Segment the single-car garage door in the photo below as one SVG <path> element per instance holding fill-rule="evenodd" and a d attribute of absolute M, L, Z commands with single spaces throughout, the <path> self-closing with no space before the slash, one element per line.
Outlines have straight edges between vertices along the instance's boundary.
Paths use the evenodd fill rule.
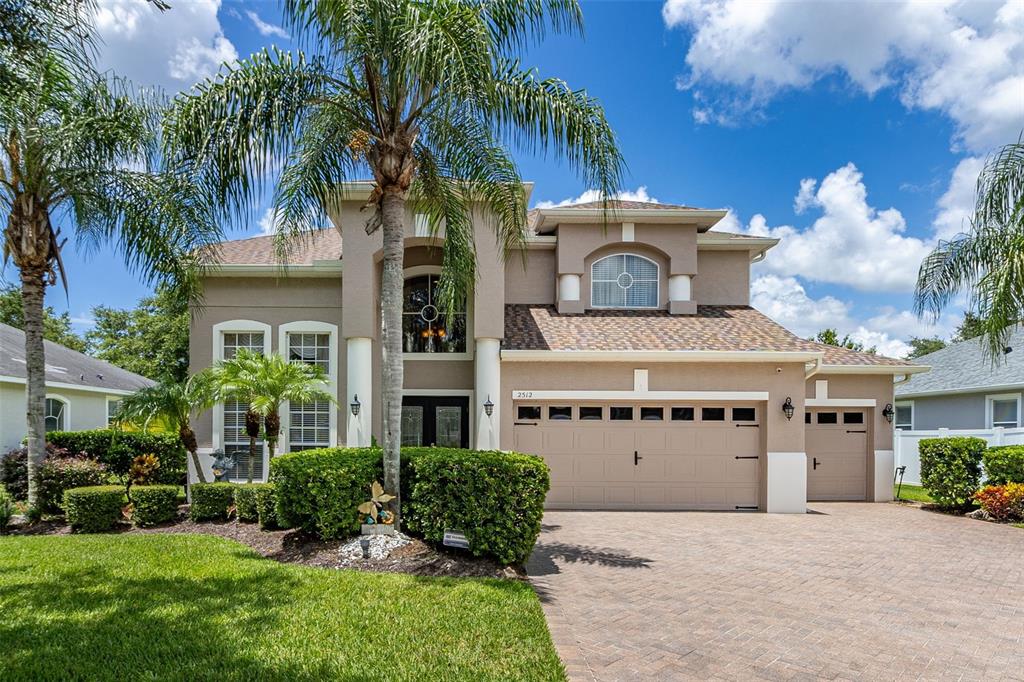
<path fill-rule="evenodd" d="M 708 405 L 672 405 L 589 403 L 520 403 L 515 404 L 514 449 L 543 456 L 551 470 L 551 487 L 546 506 L 555 509 L 677 509 L 714 510 L 757 509 L 759 505 L 761 440 L 761 407 L 753 404 Z"/>
<path fill-rule="evenodd" d="M 812 409 L 805 413 L 807 472 L 807 499 L 815 501 L 840 500 L 866 500 L 867 464 L 867 418 L 865 409 Z"/>

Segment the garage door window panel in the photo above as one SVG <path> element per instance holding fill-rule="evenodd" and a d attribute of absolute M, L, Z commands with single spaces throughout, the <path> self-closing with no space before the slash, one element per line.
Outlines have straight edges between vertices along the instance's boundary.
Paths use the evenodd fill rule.
<path fill-rule="evenodd" d="M 845 412 L 843 415 L 843 423 L 847 425 L 860 425 L 864 424 L 864 412 Z"/>
<path fill-rule="evenodd" d="M 609 409 L 610 420 L 615 421 L 633 421 L 633 407 L 629 406 L 614 406 Z"/>
<path fill-rule="evenodd" d="M 756 422 L 756 409 L 752 407 L 736 407 L 732 409 L 732 420 L 735 422 Z"/>
<path fill-rule="evenodd" d="M 517 418 L 521 420 L 541 420 L 542 411 L 540 406 L 530 406 L 522 405 L 517 407 Z"/>
<path fill-rule="evenodd" d="M 579 419 L 582 421 L 603 421 L 603 408 L 599 406 L 581 406 L 579 409 Z"/>
<path fill-rule="evenodd" d="M 572 410 L 571 406 L 550 406 L 548 409 L 548 419 L 552 421 L 568 421 L 572 419 Z"/>
<path fill-rule="evenodd" d="M 838 424 L 838 412 L 820 412 L 817 416 L 817 424 L 826 425 L 831 425 Z"/>
<path fill-rule="evenodd" d="M 664 417 L 664 408 L 660 407 L 640 407 L 640 417 L 641 421 L 663 421 Z"/>
<path fill-rule="evenodd" d="M 725 421 L 726 415 L 726 411 L 724 407 L 705 407 L 701 409 L 701 420 L 704 422 L 720 422 Z"/>
<path fill-rule="evenodd" d="M 694 421 L 695 417 L 695 409 L 692 407 L 673 407 L 671 410 L 671 421 Z"/>

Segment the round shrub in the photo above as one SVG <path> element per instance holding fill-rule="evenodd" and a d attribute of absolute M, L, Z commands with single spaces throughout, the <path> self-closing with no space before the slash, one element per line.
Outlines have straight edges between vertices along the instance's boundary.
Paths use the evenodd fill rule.
<path fill-rule="evenodd" d="M 228 518 L 230 510 L 234 505 L 234 495 L 236 484 L 223 482 L 215 482 L 213 483 L 196 483 L 191 486 L 191 497 L 190 518 L 194 521 L 223 520 Z"/>
<path fill-rule="evenodd" d="M 974 497 L 984 511 L 988 513 L 995 521 L 1003 522 L 1024 519 L 1024 484 L 1018 483 L 1010 483 L 1005 485 L 987 486 L 978 491 Z"/>
<path fill-rule="evenodd" d="M 983 464 L 988 485 L 997 485 L 1009 483 L 1024 483 L 1024 446 L 1017 445 L 1015 446 L 1005 446 L 988 448 L 983 455 Z"/>
<path fill-rule="evenodd" d="M 108 478 L 106 467 L 95 460 L 82 457 L 51 457 L 46 458 L 36 472 L 37 494 L 37 508 L 44 514 L 60 514 L 65 490 L 75 488 L 105 485 Z M 120 488 L 122 495 L 125 488 Z"/>
<path fill-rule="evenodd" d="M 250 484 L 240 484 L 235 488 L 234 495 L 234 500 L 237 518 L 241 521 L 248 522 L 257 522 L 259 519 L 259 496 L 261 492 L 268 487 L 272 489 L 272 485 L 267 483 L 254 483 Z"/>
<path fill-rule="evenodd" d="M 178 495 L 180 488 L 172 485 L 147 485 L 143 486 L 135 486 L 130 490 L 133 502 L 133 511 L 132 520 L 137 526 L 146 527 L 175 520 L 178 512 Z"/>
<path fill-rule="evenodd" d="M 427 541 L 441 543 L 445 529 L 460 529 L 468 540 L 470 551 L 476 556 L 489 555 L 506 564 L 524 563 L 530 555 L 541 530 L 544 501 L 550 485 L 549 469 L 541 458 L 520 453 L 436 448 L 418 448 L 405 451 L 407 470 L 411 475 L 409 491 L 403 504 L 403 515 L 407 529 L 422 534 Z"/>
<path fill-rule="evenodd" d="M 358 531 L 361 523 L 356 507 L 368 499 L 370 486 L 374 480 L 382 480 L 382 450 L 374 448 L 324 448 L 282 455 L 271 459 L 271 480 L 275 484 L 277 520 L 284 527 L 299 527 L 317 534 L 324 539 L 332 539 L 349 535 Z"/>
<path fill-rule="evenodd" d="M 114 527 L 123 516 L 122 510 L 124 503 L 124 489 L 119 486 L 92 486 L 72 488 L 65 491 L 63 502 L 69 523 L 74 530 L 88 533 L 105 531 Z"/>
<path fill-rule="evenodd" d="M 947 438 L 924 439 L 919 442 L 920 469 L 922 485 L 941 508 L 950 509 L 964 508 L 970 504 L 979 486 L 982 456 L 987 446 L 986 441 L 980 438 L 964 437 L 949 437 Z"/>

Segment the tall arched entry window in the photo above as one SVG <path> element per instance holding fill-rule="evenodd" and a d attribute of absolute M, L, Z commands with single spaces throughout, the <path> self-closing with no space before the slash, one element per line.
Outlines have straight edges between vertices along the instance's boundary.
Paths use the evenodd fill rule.
<path fill-rule="evenodd" d="M 596 260 L 591 267 L 591 306 L 595 308 L 657 308 L 659 303 L 659 267 L 655 262 L 647 258 L 632 254 L 615 254 Z"/>
<path fill-rule="evenodd" d="M 431 274 L 412 277 L 405 281 L 403 300 L 403 349 L 405 353 L 464 353 L 467 349 L 467 331 L 465 303 L 450 318 L 442 313 L 437 300 L 436 290 L 439 282 L 439 275 Z"/>
<path fill-rule="evenodd" d="M 58 431 L 62 431 L 66 429 L 66 404 L 61 400 L 54 398 L 47 398 L 45 402 L 45 432 Z"/>

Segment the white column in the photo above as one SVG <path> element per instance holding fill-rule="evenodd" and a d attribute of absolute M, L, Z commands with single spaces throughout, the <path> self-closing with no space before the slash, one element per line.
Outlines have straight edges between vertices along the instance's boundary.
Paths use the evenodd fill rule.
<path fill-rule="evenodd" d="M 692 297 L 691 288 L 691 275 L 673 275 L 669 277 L 669 301 L 690 301 Z"/>
<path fill-rule="evenodd" d="M 475 343 L 475 380 L 476 448 L 482 450 L 499 450 L 501 388 L 500 377 L 500 340 L 493 338 L 476 338 Z M 484 405 L 489 399 L 493 404 L 492 415 L 487 416 Z"/>
<path fill-rule="evenodd" d="M 558 301 L 578 301 L 580 298 L 580 275 L 576 274 L 562 274 L 559 278 L 559 284 Z"/>
<path fill-rule="evenodd" d="M 370 338 L 362 337 L 346 338 L 347 357 L 346 376 L 347 374 L 346 393 L 342 401 L 342 408 L 347 416 L 346 445 L 350 447 L 365 447 L 371 444 L 371 422 L 373 400 L 372 391 L 372 343 Z M 352 416 L 350 406 L 357 396 L 361 406 L 358 416 Z"/>
<path fill-rule="evenodd" d="M 805 452 L 769 452 L 767 466 L 767 489 L 766 512 L 771 513 L 788 513 L 801 514 L 806 513 L 807 467 Z"/>
<path fill-rule="evenodd" d="M 874 478 L 873 485 L 874 491 L 873 502 L 889 502 L 893 500 L 893 483 L 895 467 L 895 454 L 893 450 L 874 450 Z"/>

